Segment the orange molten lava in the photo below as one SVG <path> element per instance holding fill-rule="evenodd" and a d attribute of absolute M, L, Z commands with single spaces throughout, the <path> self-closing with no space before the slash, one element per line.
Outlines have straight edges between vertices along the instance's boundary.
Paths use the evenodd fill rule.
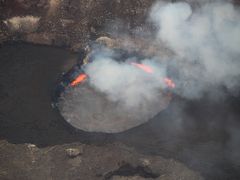
<path fill-rule="evenodd" d="M 84 81 L 87 77 L 87 75 L 85 74 L 80 74 L 77 78 L 72 81 L 70 85 L 73 86 L 75 86 Z"/>
<path fill-rule="evenodd" d="M 137 67 L 142 69 L 143 70 L 148 73 L 153 73 L 153 69 L 150 67 L 146 65 L 132 62 L 131 64 Z"/>
<path fill-rule="evenodd" d="M 87 79 L 87 75 L 83 73 L 84 74 L 81 74 L 76 78 L 72 81 L 70 85 L 73 86 L 75 86 Z M 150 67 L 146 65 L 132 62 L 131 64 L 139 68 L 148 73 L 153 73 L 153 69 Z M 175 88 L 176 85 L 175 84 L 172 79 L 166 77 L 165 79 L 164 77 L 164 81 L 167 86 L 171 88 Z"/>
<path fill-rule="evenodd" d="M 175 88 L 176 85 L 175 84 L 170 78 L 164 78 L 164 81 L 167 86 L 171 88 Z"/>
<path fill-rule="evenodd" d="M 132 62 L 131 64 L 143 70 L 148 73 L 153 73 L 153 69 L 150 67 L 146 65 Z M 164 77 L 164 81 L 167 86 L 171 88 L 175 88 L 176 85 L 175 84 L 171 79 L 166 77 L 165 79 Z"/>

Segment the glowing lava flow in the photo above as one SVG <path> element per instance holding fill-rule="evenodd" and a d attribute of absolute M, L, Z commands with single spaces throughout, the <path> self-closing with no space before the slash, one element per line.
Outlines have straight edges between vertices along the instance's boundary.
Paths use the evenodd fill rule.
<path fill-rule="evenodd" d="M 73 86 L 75 86 L 84 81 L 87 77 L 87 75 L 85 74 L 80 74 L 77 78 L 72 81 L 70 85 Z"/>
<path fill-rule="evenodd" d="M 81 75 L 77 76 L 77 78 L 72 81 L 70 85 L 73 86 L 75 86 L 87 79 L 87 75 L 85 74 L 79 74 Z M 132 62 L 131 64 L 139 68 L 148 73 L 152 73 L 154 72 L 152 68 L 146 65 Z M 172 79 L 166 77 L 165 79 L 164 77 L 164 81 L 167 86 L 171 88 L 175 88 L 176 85 L 175 84 Z"/>
<path fill-rule="evenodd" d="M 132 62 L 131 64 L 143 70 L 148 73 L 153 73 L 153 69 L 150 67 L 146 65 Z M 165 79 L 164 77 L 164 81 L 167 86 L 171 88 L 175 88 L 176 85 L 175 84 L 172 79 L 166 77 Z"/>
<path fill-rule="evenodd" d="M 131 64 L 143 70 L 148 73 L 153 73 L 153 69 L 150 67 L 146 65 L 132 62 Z"/>
<path fill-rule="evenodd" d="M 169 78 L 164 78 L 164 81 L 167 86 L 171 88 L 175 88 L 176 84 L 175 86 L 175 83 L 173 82 L 174 81 Z"/>

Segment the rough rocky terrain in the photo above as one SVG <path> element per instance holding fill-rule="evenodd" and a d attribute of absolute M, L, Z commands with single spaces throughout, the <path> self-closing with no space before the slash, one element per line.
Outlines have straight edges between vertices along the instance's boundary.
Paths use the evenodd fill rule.
<path fill-rule="evenodd" d="M 28 179 L 33 180 L 53 179 L 70 180 L 103 180 L 141 180 L 145 179 L 168 180 L 175 180 L 179 179 L 186 180 L 198 180 L 202 179 L 200 175 L 190 170 L 182 164 L 170 159 L 165 159 L 159 156 L 148 156 L 139 154 L 134 150 L 121 144 L 111 144 L 102 146 L 86 145 L 78 143 L 52 146 L 44 148 L 39 148 L 32 144 L 25 144 L 17 145 L 11 144 L 3 140 L 0 143 L 0 179 L 13 179 L 24 180 Z M 68 153 L 70 149 L 72 153 Z"/>
<path fill-rule="evenodd" d="M 154 1 L 152 0 L 125 1 L 119 0 L 110 1 L 106 0 L 81 0 L 83 1 L 75 0 L 66 0 L 62 1 L 58 0 L 35 0 L 31 1 L 25 0 L 20 0 L 8 1 L 2 0 L 0 9 L 1 13 L 0 17 L 1 21 L 0 32 L 1 41 L 8 39 L 17 39 L 32 43 L 70 47 L 74 50 L 77 50 L 85 45 L 89 40 L 94 39 L 101 34 L 106 34 L 125 30 L 133 29 L 138 26 L 141 28 L 146 18 L 148 10 Z M 29 16 L 32 16 L 39 19 L 39 21 L 33 23 L 30 18 L 23 21 L 19 19 L 14 21 L 10 18 L 16 17 L 25 18 Z M 119 28 L 121 23 L 123 29 Z M 112 31 L 108 33 L 106 30 Z"/>

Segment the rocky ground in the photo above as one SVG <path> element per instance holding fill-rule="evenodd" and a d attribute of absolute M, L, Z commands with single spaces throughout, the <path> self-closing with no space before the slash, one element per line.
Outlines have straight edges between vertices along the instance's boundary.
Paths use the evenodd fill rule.
<path fill-rule="evenodd" d="M 190 170 L 182 164 L 173 160 L 165 159 L 159 156 L 148 156 L 139 154 L 134 150 L 121 144 L 114 144 L 102 146 L 87 145 L 78 143 L 52 146 L 44 148 L 39 148 L 32 144 L 26 144 L 16 145 L 8 143 L 7 141 L 1 140 L 0 143 L 0 179 L 37 180 L 50 179 L 73 180 L 77 179 L 82 180 L 99 180 L 103 179 L 108 180 L 141 180 L 145 179 L 174 180 L 180 179 L 185 180 L 193 180 L 202 179 L 198 174 Z"/>
<path fill-rule="evenodd" d="M 1 13 L 0 17 L 1 21 L 0 41 L 3 41 L 7 39 L 16 39 L 38 44 L 52 45 L 69 47 L 76 51 L 80 48 L 84 47 L 86 43 L 102 34 L 106 34 L 129 29 L 133 29 L 138 26 L 141 29 L 147 15 L 148 10 L 154 1 L 155 0 L 146 0 L 128 1 L 116 0 L 112 1 L 104 0 L 85 0 L 81 1 L 75 0 L 35 0 L 31 1 L 25 0 L 20 0 L 8 1 L 2 0 L 0 8 Z"/>

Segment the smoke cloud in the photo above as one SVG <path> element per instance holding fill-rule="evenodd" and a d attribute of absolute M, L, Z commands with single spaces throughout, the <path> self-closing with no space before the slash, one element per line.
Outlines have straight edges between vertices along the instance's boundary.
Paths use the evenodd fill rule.
<path fill-rule="evenodd" d="M 239 53 L 240 45 L 240 15 L 238 10 L 232 4 L 220 2 L 208 3 L 193 11 L 190 5 L 184 2 L 180 2 L 171 4 L 163 4 L 159 2 L 154 5 L 151 11 L 150 16 L 151 21 L 158 27 L 156 38 L 173 50 L 176 56 L 171 61 L 168 65 L 175 68 L 179 75 L 177 81 L 179 89 L 176 92 L 185 97 L 192 98 L 201 97 L 202 94 L 207 91 L 211 91 L 211 87 L 225 86 L 230 91 L 234 93 L 239 85 L 240 65 Z"/>
<path fill-rule="evenodd" d="M 110 57 L 105 57 L 101 55 L 97 55 L 92 63 L 86 66 L 85 71 L 88 75 L 90 79 L 90 84 L 96 89 L 101 92 L 106 93 L 109 99 L 114 102 L 119 102 L 123 105 L 128 109 L 136 109 L 140 106 L 150 102 L 156 101 L 156 97 L 159 97 L 160 90 L 165 88 L 164 78 L 166 75 L 165 68 L 158 63 L 152 60 L 143 60 L 142 63 L 152 68 L 155 73 L 149 73 L 145 72 L 141 69 L 133 65 L 127 60 L 124 62 L 118 62 Z"/>
<path fill-rule="evenodd" d="M 160 77 L 166 77 L 167 74 L 174 77 L 177 87 L 174 92 L 181 96 L 192 99 L 201 97 L 206 92 L 216 95 L 221 93 L 221 88 L 225 88 L 232 93 L 236 93 L 239 88 L 240 64 L 239 53 L 240 45 L 240 15 L 238 9 L 229 3 L 204 1 L 199 3 L 199 7 L 193 10 L 191 6 L 187 2 L 169 3 L 157 2 L 152 8 L 150 12 L 150 20 L 157 28 L 154 45 L 160 47 L 165 46 L 174 52 L 174 55 L 168 57 L 168 61 L 163 61 L 164 56 L 146 60 L 147 64 L 151 63 L 152 67 L 156 67 L 156 73 L 153 78 L 146 80 L 146 74 L 141 73 L 133 67 L 121 63 L 117 63 L 111 58 L 102 56 L 101 53 L 95 57 L 96 62 L 88 65 L 87 72 L 90 78 L 91 85 L 98 90 L 106 93 L 111 100 L 123 102 L 126 106 L 136 106 L 146 99 L 154 99 L 157 89 L 163 88 L 163 84 L 155 80 Z M 156 65 L 156 59 L 160 62 Z"/>

